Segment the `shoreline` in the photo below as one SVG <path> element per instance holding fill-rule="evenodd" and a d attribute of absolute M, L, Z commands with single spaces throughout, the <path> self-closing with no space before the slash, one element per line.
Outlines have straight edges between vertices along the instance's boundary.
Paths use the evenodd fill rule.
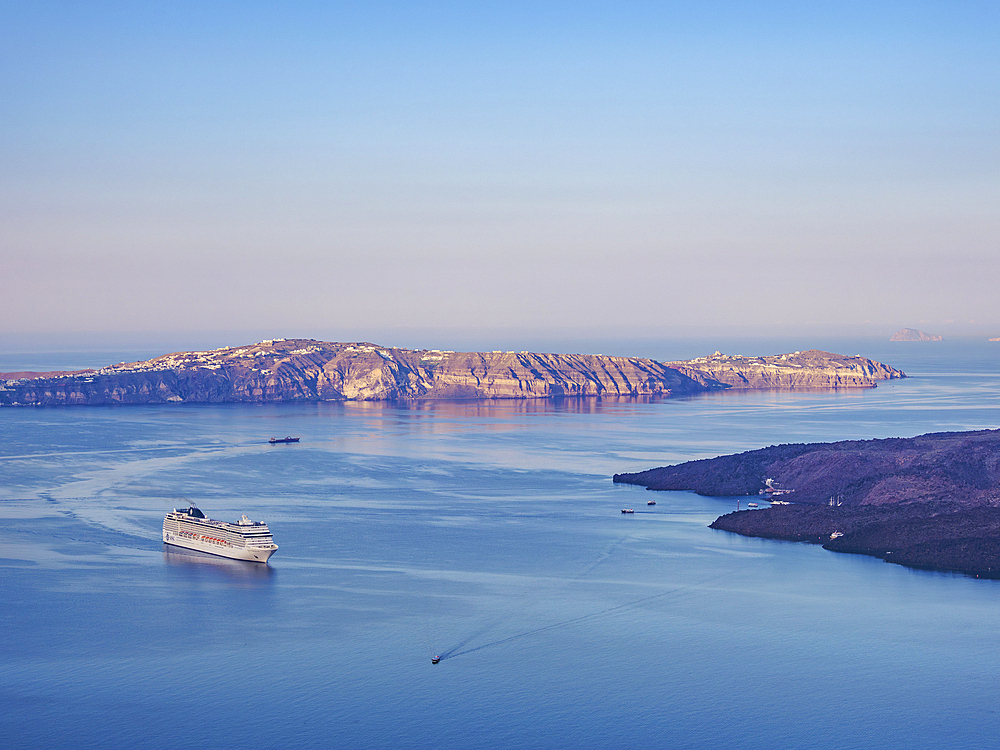
<path fill-rule="evenodd" d="M 1000 580 L 1000 508 L 987 507 L 962 508 L 950 502 L 930 507 L 909 508 L 905 506 L 885 509 L 861 508 L 830 508 L 826 506 L 782 506 L 733 512 L 719 517 L 708 527 L 743 536 L 798 543 L 816 544 L 831 552 L 863 555 L 911 568 L 958 574 Z"/>

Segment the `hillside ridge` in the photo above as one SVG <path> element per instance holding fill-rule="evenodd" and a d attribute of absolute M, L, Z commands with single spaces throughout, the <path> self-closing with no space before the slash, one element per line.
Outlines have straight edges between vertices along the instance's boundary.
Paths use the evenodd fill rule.
<path fill-rule="evenodd" d="M 735 388 L 814 388 L 875 387 L 880 380 L 905 377 L 905 373 L 872 360 L 814 351 L 764 357 L 714 355 L 684 362 L 660 362 L 652 359 L 585 354 L 553 354 L 522 351 L 462 352 L 387 347 L 367 342 L 343 343 L 301 339 L 275 339 L 242 346 L 168 354 L 148 360 L 114 365 L 93 370 L 0 380 L 0 405 L 90 405 L 124 403 L 263 403 L 295 401 L 403 401 L 423 399 L 521 399 L 578 397 L 668 397 Z"/>

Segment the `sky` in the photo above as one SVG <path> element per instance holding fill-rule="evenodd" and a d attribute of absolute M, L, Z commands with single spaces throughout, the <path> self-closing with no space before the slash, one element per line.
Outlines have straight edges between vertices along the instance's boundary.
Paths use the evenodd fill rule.
<path fill-rule="evenodd" d="M 484 2 L 0 2 L 0 340 L 29 336 L 216 332 L 434 345 L 449 335 L 518 338 L 801 331 L 890 334 L 903 326 L 954 335 L 1000 335 L 1000 5 L 994 2 Z"/>

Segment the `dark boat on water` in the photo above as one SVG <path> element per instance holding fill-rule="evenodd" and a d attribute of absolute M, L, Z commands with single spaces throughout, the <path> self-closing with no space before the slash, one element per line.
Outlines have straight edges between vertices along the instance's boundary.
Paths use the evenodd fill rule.
<path fill-rule="evenodd" d="M 623 509 L 620 511 L 624 514 L 634 514 L 634 509 Z"/>
<path fill-rule="evenodd" d="M 654 500 L 651 500 L 646 502 L 648 506 L 652 506 L 656 505 L 656 501 Z"/>
<path fill-rule="evenodd" d="M 441 656 L 437 655 L 431 657 L 432 664 L 437 664 L 441 661 Z"/>
<path fill-rule="evenodd" d="M 300 441 L 300 438 L 288 436 L 284 438 L 277 438 L 273 437 L 268 441 L 272 444 L 283 443 L 296 443 Z"/>

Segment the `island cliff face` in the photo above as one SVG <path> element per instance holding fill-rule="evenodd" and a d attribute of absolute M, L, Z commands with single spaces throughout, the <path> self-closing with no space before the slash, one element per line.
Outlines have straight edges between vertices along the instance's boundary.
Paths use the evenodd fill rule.
<path fill-rule="evenodd" d="M 719 517 L 710 527 L 751 536 L 820 543 L 827 549 L 878 556 L 890 562 L 1000 577 L 1000 430 L 959 433 L 939 433 L 910 438 L 814 444 L 783 445 L 635 473 L 615 475 L 614 481 L 641 485 L 654 490 L 692 490 L 700 494 L 716 496 L 757 495 L 766 488 L 766 480 L 788 492 L 772 498 L 789 502 L 761 510 L 740 511 Z"/>
<path fill-rule="evenodd" d="M 697 380 L 721 383 L 733 388 L 772 389 L 805 388 L 839 388 L 870 387 L 878 381 L 904 377 L 904 373 L 881 363 L 861 357 L 848 357 L 817 350 L 771 356 L 753 357 L 716 353 L 710 356 L 682 362 L 668 363 L 679 371 Z"/>
<path fill-rule="evenodd" d="M 447 399 L 482 399 L 584 397 L 668 397 L 736 387 L 874 387 L 880 379 L 905 377 L 904 373 L 868 359 L 817 352 L 753 358 L 718 355 L 688 362 L 665 363 L 639 358 L 519 352 L 460 353 L 436 350 L 411 350 L 364 343 L 334 343 L 306 339 L 280 340 L 210 351 L 175 353 L 141 362 L 123 363 L 93 371 L 0 381 L 0 405 L 87 405 L 120 403 L 249 402 Z"/>

